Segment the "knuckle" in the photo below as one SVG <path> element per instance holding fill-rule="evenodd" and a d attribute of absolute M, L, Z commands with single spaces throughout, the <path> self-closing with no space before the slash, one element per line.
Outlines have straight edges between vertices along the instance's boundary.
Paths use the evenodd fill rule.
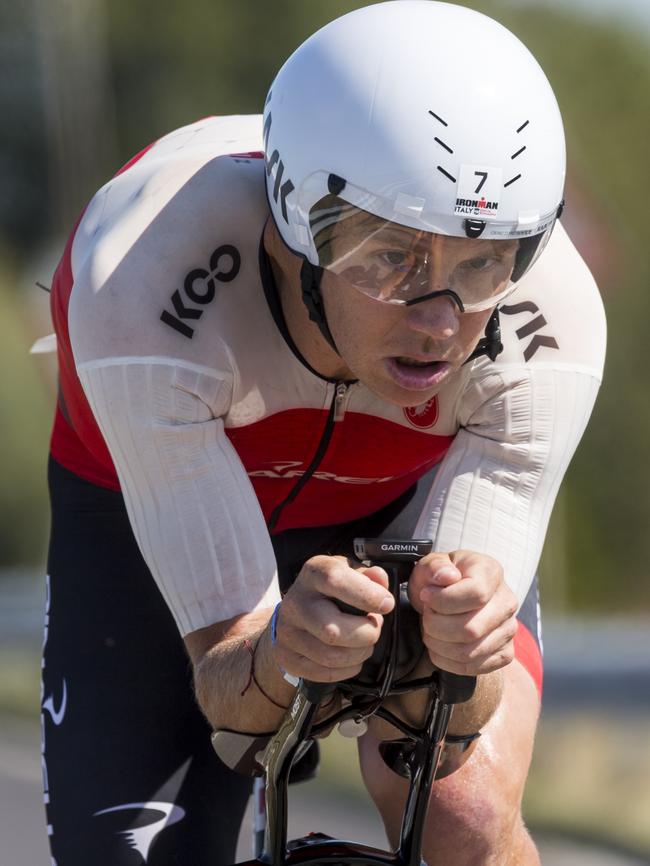
<path fill-rule="evenodd" d="M 325 623 L 322 629 L 322 641 L 330 646 L 336 644 L 340 636 L 340 628 L 334 623 Z"/>
<path fill-rule="evenodd" d="M 310 558 L 304 563 L 302 570 L 306 577 L 314 578 L 320 575 L 322 571 L 323 560 L 323 556 L 315 556 Z"/>
<path fill-rule="evenodd" d="M 465 624 L 462 630 L 463 635 L 468 641 L 473 642 L 479 640 L 482 636 L 482 631 L 480 625 L 475 622 L 471 621 Z"/>
<path fill-rule="evenodd" d="M 514 658 L 514 649 L 509 645 L 508 647 L 504 647 L 496 654 L 497 668 L 504 667 L 511 663 Z"/>
<path fill-rule="evenodd" d="M 325 581 L 328 588 L 329 589 L 335 592 L 345 587 L 347 582 L 345 579 L 344 569 L 338 564 L 328 569 L 325 577 Z"/>

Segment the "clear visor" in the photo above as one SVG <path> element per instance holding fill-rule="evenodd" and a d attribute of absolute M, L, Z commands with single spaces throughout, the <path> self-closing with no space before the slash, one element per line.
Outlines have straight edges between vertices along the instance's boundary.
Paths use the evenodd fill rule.
<path fill-rule="evenodd" d="M 454 237 L 408 227 L 376 216 L 347 203 L 337 196 L 329 195 L 316 204 L 310 212 L 310 226 L 320 266 L 371 298 L 385 303 L 408 306 L 438 295 L 450 296 L 463 312 L 478 312 L 495 306 L 514 290 L 513 277 L 522 241 L 515 239 L 500 240 Z"/>

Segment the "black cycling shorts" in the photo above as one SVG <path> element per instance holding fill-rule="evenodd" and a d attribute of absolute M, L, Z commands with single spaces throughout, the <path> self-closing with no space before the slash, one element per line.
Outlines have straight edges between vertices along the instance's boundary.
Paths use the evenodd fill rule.
<path fill-rule="evenodd" d="M 234 862 L 238 832 L 251 787 L 250 780 L 230 772 L 217 758 L 210 745 L 210 729 L 194 701 L 190 664 L 177 628 L 136 545 L 121 494 L 92 485 L 50 460 L 49 477 L 52 512 L 52 525 L 48 567 L 48 604 L 44 650 L 42 722 L 45 801 L 52 856 L 58 866 L 228 866 Z M 273 538 L 282 587 L 286 590 L 307 557 L 319 553 L 350 553 L 354 536 L 409 536 L 430 483 L 426 478 L 396 501 L 376 514 L 344 526 L 285 531 Z M 538 622 L 535 586 L 522 610 L 528 630 L 537 638 Z"/>

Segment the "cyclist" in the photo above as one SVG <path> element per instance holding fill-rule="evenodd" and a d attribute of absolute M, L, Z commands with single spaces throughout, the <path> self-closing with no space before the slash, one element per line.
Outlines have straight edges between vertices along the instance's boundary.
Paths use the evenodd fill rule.
<path fill-rule="evenodd" d="M 54 279 L 52 307 L 58 338 L 60 392 L 51 446 L 50 481 L 53 513 L 44 671 L 44 770 L 51 848 L 56 864 L 229 864 L 251 782 L 226 770 L 209 748 L 210 727 L 255 733 L 274 731 L 293 692 L 292 676 L 332 682 L 354 676 L 370 655 L 392 601 L 383 571 L 350 560 L 354 535 L 433 538 L 436 552 L 418 563 L 408 584 L 430 665 L 480 677 L 476 697 L 452 721 L 454 734 L 482 733 L 465 763 L 435 785 L 423 850 L 429 864 L 532 864 L 540 862 L 519 811 L 540 707 L 541 661 L 535 572 L 555 494 L 588 419 L 602 374 L 605 334 L 602 307 L 590 273 L 559 224 L 565 172 L 563 127 L 552 90 L 534 58 L 512 34 L 486 16 L 452 4 L 405 0 L 368 6 L 334 21 L 302 44 L 277 74 L 261 117 L 209 118 L 168 134 L 138 155 L 93 197 L 71 236 Z M 378 755 L 378 741 L 390 734 L 373 726 L 359 741 L 363 776 L 394 841 L 401 812 L 403 781 Z M 332 598 L 361 608 L 367 616 L 342 614 Z"/>

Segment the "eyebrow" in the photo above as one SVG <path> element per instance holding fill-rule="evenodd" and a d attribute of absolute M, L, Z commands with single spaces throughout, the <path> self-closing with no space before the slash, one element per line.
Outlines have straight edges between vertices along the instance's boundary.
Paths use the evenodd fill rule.
<path fill-rule="evenodd" d="M 382 242 L 398 241 L 402 245 L 406 245 L 411 247 L 419 242 L 421 234 L 415 236 L 395 226 L 386 225 L 379 227 L 374 230 L 365 228 L 361 226 L 357 229 L 352 231 L 351 234 L 355 235 L 359 232 L 364 233 L 366 239 Z"/>

